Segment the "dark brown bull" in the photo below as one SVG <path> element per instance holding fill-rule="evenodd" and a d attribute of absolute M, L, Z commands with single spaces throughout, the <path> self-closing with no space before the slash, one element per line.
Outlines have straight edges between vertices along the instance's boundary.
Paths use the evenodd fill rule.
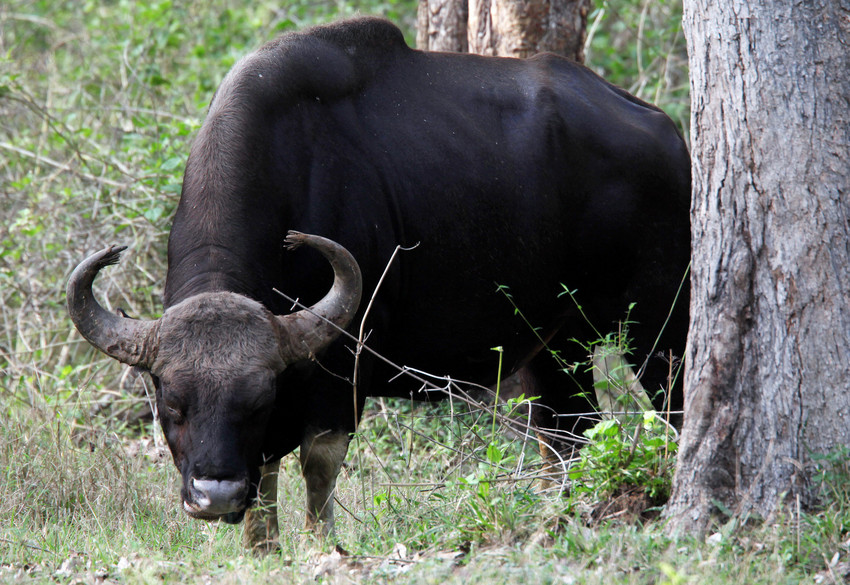
<path fill-rule="evenodd" d="M 362 18 L 286 35 L 239 62 L 221 83 L 192 148 L 169 241 L 163 317 L 154 321 L 134 321 L 109 314 L 94 301 L 90 286 L 98 270 L 117 259 L 116 248 L 96 254 L 75 271 L 69 286 L 69 309 L 80 331 L 98 348 L 117 359 L 149 369 L 155 381 L 161 425 L 183 479 L 182 504 L 190 516 L 238 521 L 246 513 L 246 543 L 255 546 L 278 536 L 273 505 L 276 499 L 274 473 L 279 459 L 298 447 L 307 488 L 307 524 L 331 529 L 335 480 L 367 395 L 425 397 L 417 385 L 364 354 L 356 402 L 351 390 L 352 352 L 336 331 L 307 310 L 286 315 L 292 308 L 274 289 L 296 296 L 342 326 L 360 322 L 358 261 L 365 290 L 374 290 L 395 245 L 420 245 L 394 262 L 369 313 L 369 346 L 397 363 L 490 385 L 498 372 L 492 347 L 502 346 L 506 373 L 522 369 L 540 397 L 533 422 L 548 429 L 571 430 L 574 423 L 558 414 L 587 411 L 586 401 L 573 395 L 576 387 L 540 351 L 542 337 L 569 362 L 584 360 L 584 351 L 569 338 L 593 339 L 586 317 L 599 328 L 615 327 L 631 302 L 636 359 L 642 360 L 656 348 L 682 354 L 687 326 L 687 298 L 685 293 L 656 345 L 689 259 L 690 162 L 685 145 L 671 120 L 660 110 L 603 81 L 588 69 L 549 54 L 525 60 L 421 52 L 408 49 L 399 30 L 385 20 Z M 666 380 L 667 364 L 650 360 L 642 381 L 654 390 Z M 326 237 L 292 236 L 289 241 L 308 243 L 302 251 L 286 252 L 282 240 L 290 229 Z M 575 289 L 583 311 L 559 296 L 563 285 Z M 519 317 L 497 285 L 504 285 L 535 330 Z M 326 263 L 315 249 L 333 264 L 334 285 Z"/>

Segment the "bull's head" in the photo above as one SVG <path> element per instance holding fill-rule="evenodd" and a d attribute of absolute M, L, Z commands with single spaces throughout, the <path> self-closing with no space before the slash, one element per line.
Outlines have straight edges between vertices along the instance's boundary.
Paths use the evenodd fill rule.
<path fill-rule="evenodd" d="M 276 396 L 276 377 L 291 363 L 308 358 L 329 344 L 351 320 L 358 307 L 362 287 L 359 267 L 353 257 L 341 246 L 325 238 L 292 232 L 286 238 L 291 248 L 305 243 L 321 252 L 333 267 L 335 278 L 331 290 L 312 308 L 277 317 L 256 301 L 228 291 L 198 294 L 168 308 L 160 319 L 149 321 L 128 319 L 109 312 L 96 301 L 92 292 L 92 281 L 103 267 L 116 263 L 123 248 L 112 247 L 96 253 L 82 262 L 72 273 L 67 289 L 68 310 L 77 329 L 94 347 L 122 362 L 149 370 L 157 382 L 157 405 L 162 425 L 175 462 L 183 477 L 182 497 L 184 510 L 193 517 L 239 522 L 256 494 L 260 466 L 265 463 L 262 445 L 266 427 Z"/>

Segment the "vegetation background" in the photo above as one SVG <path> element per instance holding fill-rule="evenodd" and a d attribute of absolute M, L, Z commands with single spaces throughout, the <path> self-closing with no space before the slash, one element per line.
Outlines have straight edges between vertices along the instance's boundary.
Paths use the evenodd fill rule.
<path fill-rule="evenodd" d="M 413 44 L 416 6 L 413 0 L 316 1 L 136 0 L 93 1 L 6 0 L 0 8 L 0 582 L 146 583 L 151 582 L 319 582 L 760 583 L 840 582 L 849 556 L 846 451 L 823 463 L 824 505 L 815 515 L 789 509 L 786 515 L 762 519 L 744 532 L 723 525 L 705 542 L 663 537 L 661 521 L 598 512 L 627 472 L 611 472 L 625 457 L 657 476 L 666 464 L 650 444 L 643 459 L 621 434 L 599 433 L 603 449 L 584 459 L 567 498 L 557 490 L 535 490 L 536 447 L 510 432 L 493 432 L 492 415 L 454 402 L 435 407 L 400 401 L 373 401 L 339 483 L 338 543 L 348 554 L 303 534 L 302 486 L 295 457 L 284 459 L 281 475 L 282 554 L 260 559 L 243 554 L 239 527 L 193 521 L 181 512 L 177 492 L 178 476 L 148 414 L 145 380 L 91 349 L 77 334 L 64 311 L 64 282 L 83 257 L 111 242 L 131 245 L 120 266 L 105 271 L 96 284 L 101 300 L 147 318 L 160 314 L 167 235 L 191 141 L 220 78 L 239 57 L 280 33 L 356 13 L 385 15 L 400 25 Z M 670 0 L 600 0 L 589 18 L 587 64 L 613 82 L 664 108 L 688 132 L 688 87 L 680 3 Z M 610 469 L 597 462 L 618 459 Z"/>

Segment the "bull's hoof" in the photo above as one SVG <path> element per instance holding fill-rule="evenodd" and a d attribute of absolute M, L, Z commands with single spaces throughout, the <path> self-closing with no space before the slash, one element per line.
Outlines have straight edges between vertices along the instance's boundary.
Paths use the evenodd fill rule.
<path fill-rule="evenodd" d="M 265 508 L 251 508 L 246 511 L 243 538 L 243 546 L 256 556 L 265 556 L 271 553 L 275 553 L 281 550 L 279 543 L 279 532 L 276 511 L 272 506 Z"/>
<path fill-rule="evenodd" d="M 277 540 L 264 540 L 250 545 L 250 551 L 254 556 L 263 557 L 273 554 L 277 554 L 281 552 L 281 546 Z"/>

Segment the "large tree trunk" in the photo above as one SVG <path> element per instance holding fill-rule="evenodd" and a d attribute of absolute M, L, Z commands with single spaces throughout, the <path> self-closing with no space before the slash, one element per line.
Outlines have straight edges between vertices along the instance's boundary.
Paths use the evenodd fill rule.
<path fill-rule="evenodd" d="M 417 45 L 419 49 L 437 51 L 470 52 L 479 54 L 525 58 L 544 51 L 553 52 L 583 63 L 587 17 L 592 0 L 420 0 L 418 10 Z"/>
<path fill-rule="evenodd" d="M 544 51 L 556 53 L 580 62 L 584 62 L 584 44 L 586 37 L 587 14 L 591 6 L 591 0 L 469 0 L 469 25 L 468 40 L 470 52 L 486 55 L 504 56 L 525 58 Z"/>
<path fill-rule="evenodd" d="M 691 327 L 687 356 L 685 421 L 672 497 L 667 509 L 672 529 L 703 533 L 709 526 L 718 504 L 735 514 L 768 517 L 784 500 L 813 502 L 812 456 L 850 443 L 850 165 L 850 57 L 850 20 L 840 3 L 818 0 L 794 4 L 775 0 L 685 0 L 684 29 L 688 40 L 691 81 L 694 198 Z"/>
<path fill-rule="evenodd" d="M 468 5 L 466 0 L 419 0 L 417 30 L 417 48 L 422 50 L 456 52 L 468 52 L 467 36 Z"/>

